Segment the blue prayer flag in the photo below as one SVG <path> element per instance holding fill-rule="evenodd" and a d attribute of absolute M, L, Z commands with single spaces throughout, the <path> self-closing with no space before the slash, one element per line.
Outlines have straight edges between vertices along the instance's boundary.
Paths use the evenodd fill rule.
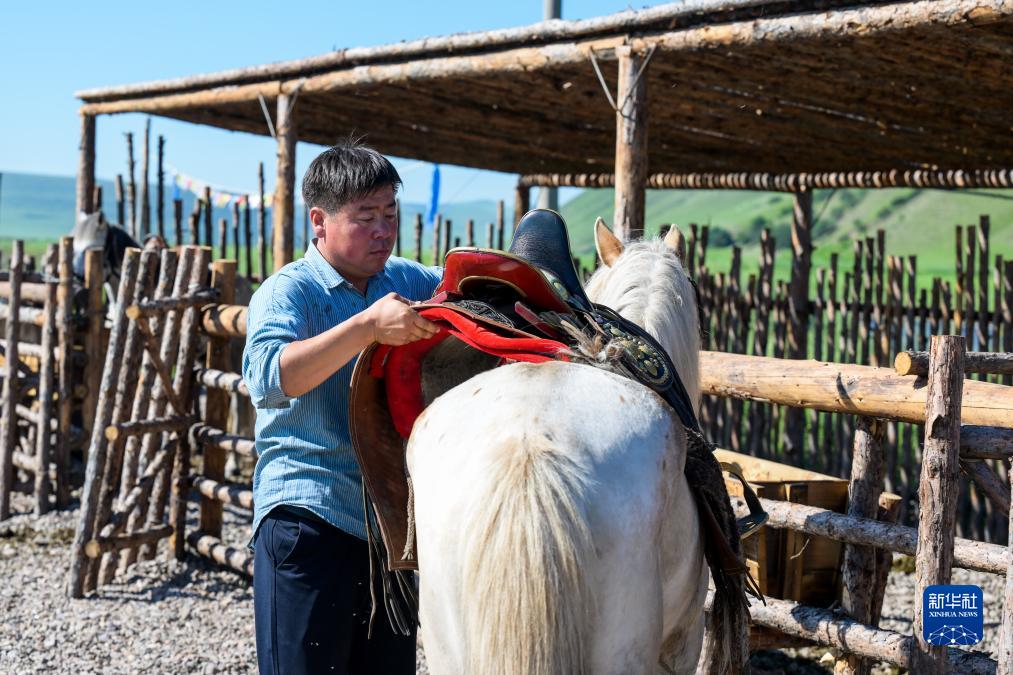
<path fill-rule="evenodd" d="M 440 186 L 440 173 L 438 164 L 433 164 L 433 170 L 431 188 L 431 192 L 429 204 L 427 211 L 426 221 L 429 226 L 433 226 L 438 210 Z"/>

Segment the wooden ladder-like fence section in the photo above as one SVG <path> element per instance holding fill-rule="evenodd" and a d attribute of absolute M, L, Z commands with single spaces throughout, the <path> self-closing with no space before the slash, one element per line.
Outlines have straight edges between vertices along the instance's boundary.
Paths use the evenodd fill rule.
<path fill-rule="evenodd" d="M 1013 353 L 965 354 L 963 336 L 932 336 L 930 353 L 907 354 L 897 362 L 916 364 L 910 374 L 899 374 L 892 369 L 712 352 L 701 353 L 701 391 L 715 396 L 855 416 L 867 421 L 856 426 L 847 514 L 784 501 L 762 500 L 771 527 L 834 539 L 844 544 L 842 609 L 847 615 L 786 600 L 767 599 L 766 605 L 753 601 L 751 611 L 754 624 L 800 639 L 836 648 L 842 652 L 836 673 L 862 673 L 862 659 L 886 661 L 918 673 L 1013 673 L 1013 555 L 1008 547 L 956 537 L 958 480 L 962 470 L 1006 514 L 1012 531 L 1011 489 L 983 460 L 1009 461 L 1013 454 L 1013 387 L 969 379 L 964 374 L 1013 370 Z M 984 654 L 928 645 L 921 637 L 922 590 L 929 585 L 948 584 L 953 566 L 1008 576 L 998 663 Z M 917 528 L 885 521 L 878 500 L 884 489 L 885 457 L 882 432 L 887 421 L 924 425 Z M 916 593 L 914 637 L 877 627 L 884 587 L 875 580 L 886 575 L 891 559 L 880 551 L 893 551 L 916 556 Z"/>
<path fill-rule="evenodd" d="M 139 558 L 152 559 L 159 541 L 182 532 L 185 519 L 189 454 L 188 431 L 195 421 L 196 399 L 192 373 L 200 338 L 195 326 L 199 319 L 199 306 L 215 299 L 206 282 L 211 249 L 190 246 L 175 250 L 126 250 L 95 416 L 81 500 L 80 516 L 72 549 L 72 563 L 68 590 L 71 597 L 80 597 L 107 582 Z M 183 539 L 177 535 L 171 545 L 176 557 L 183 557 Z"/>
<path fill-rule="evenodd" d="M 33 261 L 25 257 L 23 241 L 14 241 L 8 270 L 0 271 L 0 324 L 4 324 L 0 344 L 0 378 L 3 384 L 0 399 L 0 521 L 11 516 L 11 493 L 18 490 L 34 495 L 36 514 L 68 506 L 73 485 L 72 454 L 86 450 L 88 432 L 92 427 L 101 371 L 103 304 L 103 270 L 102 251 L 86 251 L 84 287 L 75 280 L 73 270 L 73 239 L 66 237 L 49 246 L 39 272 Z"/>
<path fill-rule="evenodd" d="M 204 420 L 190 428 L 193 446 L 200 449 L 202 456 L 201 472 L 189 477 L 189 486 L 199 494 L 199 528 L 185 537 L 186 541 L 196 553 L 250 576 L 253 570 L 253 556 L 247 549 L 231 546 L 223 542 L 223 508 L 226 503 L 253 514 L 253 495 L 251 486 L 225 481 L 226 456 L 231 452 L 252 459 L 257 458 L 253 439 L 229 433 L 228 424 L 231 396 L 249 397 L 240 373 L 228 371 L 234 339 L 246 337 L 247 306 L 231 304 L 235 297 L 236 262 L 229 260 L 217 260 L 213 266 L 212 286 L 218 292 L 219 304 L 206 305 L 202 310 L 198 330 L 207 337 L 208 345 L 205 367 L 195 370 L 194 379 L 207 390 Z"/>

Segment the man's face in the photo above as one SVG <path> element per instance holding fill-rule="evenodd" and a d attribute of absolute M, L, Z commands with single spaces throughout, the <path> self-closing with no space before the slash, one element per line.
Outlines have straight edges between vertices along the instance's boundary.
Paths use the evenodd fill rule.
<path fill-rule="evenodd" d="M 369 278 L 382 270 L 393 249 L 398 226 L 397 217 L 397 208 L 393 186 L 386 186 L 362 198 L 350 202 L 340 207 L 336 213 L 330 214 L 316 207 L 311 209 L 310 214 L 318 249 L 325 259 L 336 268 L 343 277 L 363 291 Z"/>

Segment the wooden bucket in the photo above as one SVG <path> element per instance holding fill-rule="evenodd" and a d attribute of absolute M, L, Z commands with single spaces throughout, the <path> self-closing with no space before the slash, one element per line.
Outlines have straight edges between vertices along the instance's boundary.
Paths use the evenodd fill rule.
<path fill-rule="evenodd" d="M 839 599 L 844 545 L 835 540 L 786 529 L 764 527 L 742 542 L 751 575 L 765 596 L 791 600 L 819 607 L 828 607 Z M 739 466 L 744 477 L 760 497 L 809 505 L 843 513 L 847 510 L 849 481 L 842 479 L 747 455 L 719 449 L 714 452 L 719 461 Z M 742 487 L 737 479 L 725 476 L 730 496 L 742 496 Z M 901 497 L 884 492 L 879 505 L 889 508 Z"/>

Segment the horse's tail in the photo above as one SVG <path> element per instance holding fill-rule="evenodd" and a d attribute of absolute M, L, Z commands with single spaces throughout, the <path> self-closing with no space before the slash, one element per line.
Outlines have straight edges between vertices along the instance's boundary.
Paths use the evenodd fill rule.
<path fill-rule="evenodd" d="M 491 451 L 487 489 L 477 491 L 481 496 L 463 523 L 464 545 L 463 594 L 466 672 L 490 675 L 581 673 L 588 672 L 587 628 L 595 608 L 588 577 L 594 552 L 585 511 L 587 480 L 583 470 L 543 435 L 534 440 L 527 436 L 520 441 L 500 442 Z"/>

